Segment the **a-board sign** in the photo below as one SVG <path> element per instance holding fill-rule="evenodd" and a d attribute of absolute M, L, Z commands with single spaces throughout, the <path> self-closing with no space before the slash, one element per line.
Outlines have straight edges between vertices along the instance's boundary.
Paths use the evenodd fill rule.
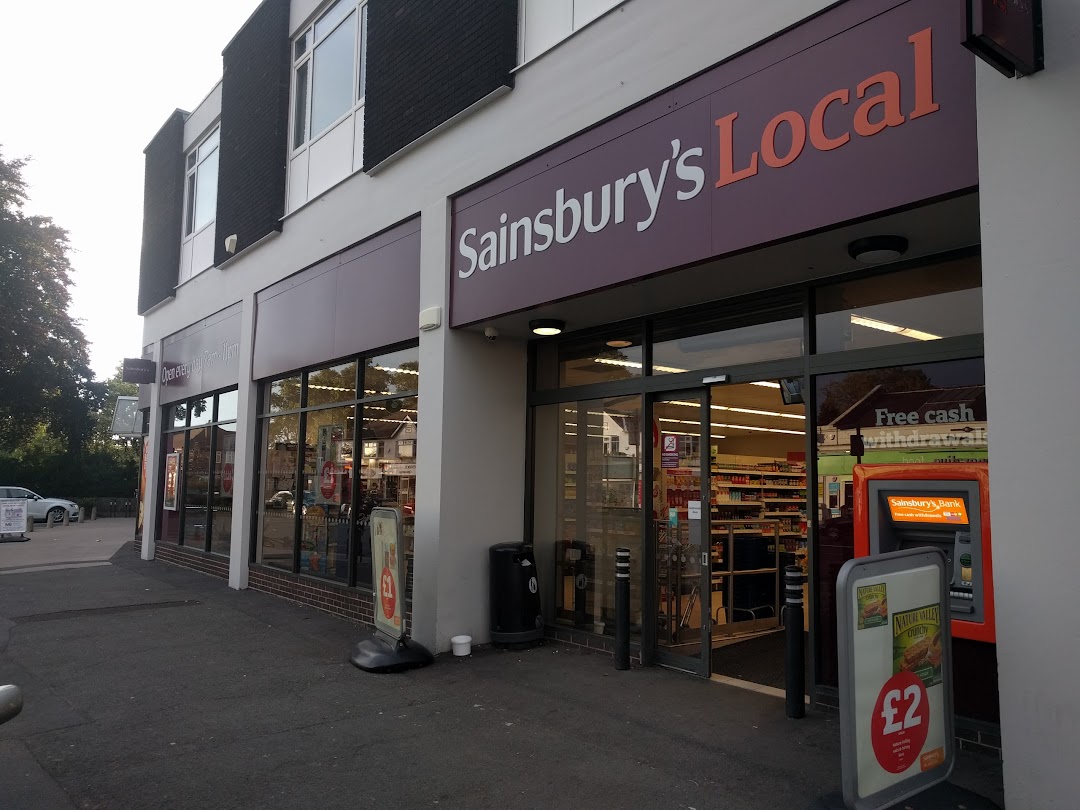
<path fill-rule="evenodd" d="M 401 514 L 397 508 L 378 507 L 372 510 L 369 520 L 372 550 L 372 581 L 375 587 L 374 621 L 376 629 L 396 640 L 404 638 L 404 553 Z"/>
<path fill-rule="evenodd" d="M 845 805 L 856 810 L 890 807 L 948 778 L 954 766 L 955 752 L 951 647 L 946 559 L 937 549 L 920 548 L 849 560 L 839 572 L 837 583 L 842 768 Z"/>
<path fill-rule="evenodd" d="M 27 500 L 20 498 L 5 498 L 0 500 L 0 535 L 7 534 L 21 534 L 25 532 L 27 524 Z"/>

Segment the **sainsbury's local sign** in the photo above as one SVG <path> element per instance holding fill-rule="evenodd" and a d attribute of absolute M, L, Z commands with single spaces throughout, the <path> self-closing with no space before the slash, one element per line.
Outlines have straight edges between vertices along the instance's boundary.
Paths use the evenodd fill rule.
<path fill-rule="evenodd" d="M 977 185 L 973 64 L 960 43 L 965 25 L 962 7 L 928 0 L 867 0 L 841 6 L 610 121 L 461 196 L 454 200 L 451 321 L 460 325 L 602 287 Z"/>

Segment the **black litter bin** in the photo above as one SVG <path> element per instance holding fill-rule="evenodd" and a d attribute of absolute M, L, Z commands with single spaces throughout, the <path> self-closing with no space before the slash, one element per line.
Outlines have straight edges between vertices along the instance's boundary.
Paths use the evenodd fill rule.
<path fill-rule="evenodd" d="M 490 547 L 490 593 L 491 639 L 494 644 L 521 644 L 534 642 L 542 638 L 544 623 L 541 607 L 536 565 L 532 547 L 523 542 L 497 544 Z"/>

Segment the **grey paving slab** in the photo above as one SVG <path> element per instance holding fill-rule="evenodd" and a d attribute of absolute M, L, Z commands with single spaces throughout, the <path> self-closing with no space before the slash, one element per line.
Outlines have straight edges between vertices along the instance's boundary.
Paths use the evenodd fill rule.
<path fill-rule="evenodd" d="M 18 770 L 0 769 L 0 798 L 50 782 L 76 807 L 140 808 L 341 807 L 591 807 L 804 808 L 839 785 L 837 717 L 813 711 L 803 722 L 785 719 L 782 700 L 654 668 L 615 672 L 608 658 L 564 648 L 540 647 L 518 652 L 481 650 L 469 658 L 442 657 L 429 669 L 394 675 L 365 674 L 345 662 L 346 651 L 368 632 L 346 621 L 260 593 L 233 591 L 214 578 L 159 563 L 140 561 L 127 549 L 116 553 L 109 568 L 48 571 L 0 577 L 0 676 L 29 683 L 27 710 L 0 730 L 21 764 Z M 986 757 L 966 757 L 957 782 L 995 798 L 1000 794 L 1000 764 Z"/>

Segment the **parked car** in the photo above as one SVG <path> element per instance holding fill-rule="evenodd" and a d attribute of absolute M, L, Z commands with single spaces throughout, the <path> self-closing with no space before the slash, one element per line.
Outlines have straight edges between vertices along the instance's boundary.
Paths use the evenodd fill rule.
<path fill-rule="evenodd" d="M 265 501 L 265 505 L 267 509 L 285 509 L 292 510 L 295 503 L 295 497 L 291 491 L 279 491 Z"/>
<path fill-rule="evenodd" d="M 65 510 L 71 522 L 77 522 L 80 508 L 74 502 L 64 499 L 43 497 L 25 488 L 0 486 L 0 498 L 11 498 L 26 499 L 28 514 L 32 516 L 35 521 L 43 521 L 56 522 L 62 520 Z"/>

